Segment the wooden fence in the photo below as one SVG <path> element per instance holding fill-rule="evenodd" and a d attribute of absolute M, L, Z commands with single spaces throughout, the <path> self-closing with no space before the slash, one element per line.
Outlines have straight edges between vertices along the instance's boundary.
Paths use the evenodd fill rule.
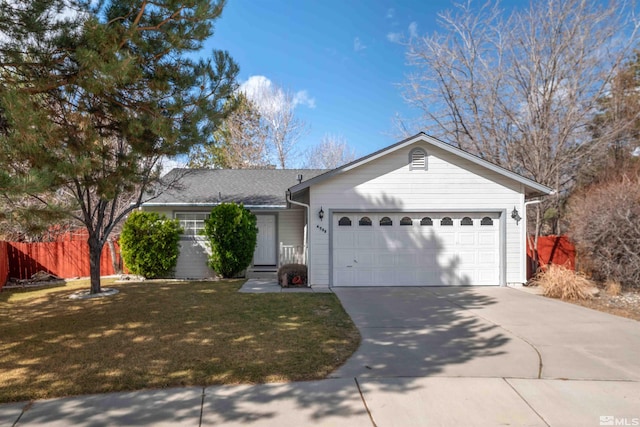
<path fill-rule="evenodd" d="M 8 247 L 8 243 L 0 240 L 0 289 L 5 285 L 8 279 L 9 275 Z"/>
<path fill-rule="evenodd" d="M 0 288 L 6 284 L 7 277 L 22 279 L 30 278 L 35 272 L 44 271 L 62 278 L 85 277 L 90 275 L 89 250 L 88 243 L 84 240 L 64 240 L 55 242 L 39 243 L 0 242 Z M 112 263 L 111 252 L 108 245 L 105 245 L 102 252 L 101 265 L 101 275 L 110 275 L 115 273 Z M 119 247 L 115 242 L 116 258 L 120 259 Z M 6 263 L 8 273 L 3 277 L 3 267 Z"/>
<path fill-rule="evenodd" d="M 560 236 L 551 235 L 549 236 L 540 236 L 538 239 L 538 250 L 539 266 L 542 268 L 550 264 L 562 265 L 572 270 L 575 270 L 576 254 L 575 246 L 570 241 L 567 236 L 562 235 Z M 527 245 L 527 278 L 531 278 L 536 273 L 530 245 Z"/>

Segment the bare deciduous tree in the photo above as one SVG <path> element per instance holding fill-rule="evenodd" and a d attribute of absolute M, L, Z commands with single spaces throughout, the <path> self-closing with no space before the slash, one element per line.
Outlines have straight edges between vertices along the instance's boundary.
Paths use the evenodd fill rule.
<path fill-rule="evenodd" d="M 258 110 L 256 105 L 241 92 L 234 95 L 233 100 L 229 104 L 233 110 L 226 118 L 218 129 L 214 132 L 212 140 L 194 147 L 189 155 L 188 168 L 220 168 L 231 169 L 264 168 L 269 167 L 269 160 L 267 154 L 267 142 L 269 134 L 269 130 Z"/>
<path fill-rule="evenodd" d="M 573 184 L 579 164 L 615 136 L 605 132 L 594 138 L 590 126 L 600 107 L 598 102 L 610 91 L 610 83 L 636 43 L 638 23 L 633 20 L 632 8 L 624 3 L 612 2 L 605 4 L 583 0 L 547 0 L 531 3 L 527 10 L 516 10 L 507 17 L 497 5 L 490 2 L 478 8 L 470 1 L 439 15 L 443 32 L 411 39 L 408 44 L 408 60 L 417 69 L 405 85 L 404 96 L 409 103 L 420 108 L 423 114 L 419 125 L 430 133 L 479 156 L 558 190 L 558 196 L 552 202 L 558 212 L 563 197 Z M 541 221 L 538 213 L 536 235 L 540 232 Z"/>
<path fill-rule="evenodd" d="M 306 159 L 303 167 L 313 169 L 333 169 L 348 163 L 356 159 L 356 153 L 354 149 L 349 146 L 344 136 L 340 135 L 325 134 L 322 138 L 319 144 L 309 149 L 305 154 Z"/>
<path fill-rule="evenodd" d="M 594 137 L 599 138 L 607 134 L 607 144 L 600 144 L 600 149 L 597 156 L 593 156 L 582 165 L 578 182 L 578 186 L 586 186 L 599 182 L 604 182 L 616 178 L 621 170 L 625 170 L 633 164 L 633 153 L 640 145 L 640 54 L 637 50 L 633 57 L 613 78 L 608 93 L 600 101 L 600 110 L 594 119 L 591 127 Z"/>
<path fill-rule="evenodd" d="M 245 100 L 247 107 L 239 110 L 231 115 L 225 122 L 223 129 L 228 135 L 227 143 L 223 145 L 223 156 L 226 160 L 226 167 L 231 169 L 252 168 L 264 168 L 269 166 L 267 155 L 267 150 L 268 130 L 255 106 L 249 100 Z"/>
<path fill-rule="evenodd" d="M 258 86 L 253 87 L 251 93 L 247 93 L 247 97 L 254 103 L 268 132 L 268 157 L 282 169 L 286 168 L 296 154 L 297 145 L 300 139 L 308 133 L 309 127 L 307 123 L 296 116 L 295 109 L 297 102 L 296 98 L 291 92 L 273 84 L 269 80 L 263 79 Z"/>

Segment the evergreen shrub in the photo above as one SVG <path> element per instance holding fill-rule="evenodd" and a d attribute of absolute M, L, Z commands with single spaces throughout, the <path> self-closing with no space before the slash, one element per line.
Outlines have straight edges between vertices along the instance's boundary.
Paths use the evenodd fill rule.
<path fill-rule="evenodd" d="M 219 274 L 226 278 L 235 277 L 250 265 L 256 245 L 258 229 L 255 215 L 245 208 L 242 204 L 230 203 L 222 203 L 212 209 L 210 216 L 205 222 L 203 233 L 208 239 L 212 252 L 209 258 L 209 266 Z"/>
<path fill-rule="evenodd" d="M 124 223 L 120 239 L 120 243 L 122 255 L 125 265 L 131 273 L 140 275 L 146 278 L 164 278 L 172 276 L 177 263 L 179 252 L 179 240 L 182 230 L 178 220 L 168 219 L 163 215 L 153 212 L 133 211 Z"/>

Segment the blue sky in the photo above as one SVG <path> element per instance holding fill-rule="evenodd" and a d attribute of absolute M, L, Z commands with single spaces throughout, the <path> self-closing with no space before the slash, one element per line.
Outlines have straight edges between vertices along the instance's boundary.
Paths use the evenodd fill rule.
<path fill-rule="evenodd" d="M 409 36 L 411 30 L 421 34 L 434 31 L 438 12 L 451 7 L 450 1 L 370 1 L 328 0 L 322 1 L 300 0 L 229 0 L 221 18 L 216 23 L 215 33 L 208 43 L 204 53 L 213 49 L 227 49 L 240 67 L 239 79 L 241 83 L 253 76 L 263 76 L 292 92 L 306 91 L 307 101 L 296 106 L 296 115 L 310 124 L 311 132 L 300 142 L 301 148 L 316 144 L 327 133 L 343 135 L 359 155 L 364 155 L 397 141 L 399 135 L 393 124 L 393 117 L 397 114 L 407 117 L 417 116 L 418 112 L 409 108 L 402 98 L 400 85 L 409 69 L 405 64 L 405 47 L 391 40 Z"/>

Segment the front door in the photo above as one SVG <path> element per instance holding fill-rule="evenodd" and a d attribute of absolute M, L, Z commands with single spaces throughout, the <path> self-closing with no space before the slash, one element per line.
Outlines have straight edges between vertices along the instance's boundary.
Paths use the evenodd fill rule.
<path fill-rule="evenodd" d="M 256 246 L 254 254 L 253 264 L 257 266 L 269 266 L 276 265 L 276 215 L 256 215 L 258 232 Z"/>

